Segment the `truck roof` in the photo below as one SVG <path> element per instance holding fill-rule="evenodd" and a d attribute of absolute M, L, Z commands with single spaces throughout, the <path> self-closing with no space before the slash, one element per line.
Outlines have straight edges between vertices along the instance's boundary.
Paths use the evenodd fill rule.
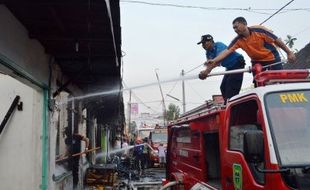
<path fill-rule="evenodd" d="M 231 102 L 236 100 L 250 95 L 253 94 L 257 95 L 260 99 L 263 99 L 264 95 L 271 92 L 291 91 L 298 90 L 298 91 L 303 90 L 310 90 L 310 87 L 309 82 L 297 82 L 299 83 L 294 83 L 276 84 L 258 87 L 247 91 L 235 96 L 231 98 L 228 102 Z M 215 114 L 224 110 L 225 110 L 225 106 L 223 105 L 213 105 L 209 106 L 206 104 L 204 104 L 184 114 L 178 119 L 169 124 L 169 125 L 173 125 L 187 123 L 196 119 L 204 117 L 208 115 Z"/>
<path fill-rule="evenodd" d="M 264 95 L 271 92 L 291 91 L 309 90 L 310 88 L 310 70 L 304 70 L 277 70 L 265 71 L 258 73 L 255 77 L 258 87 L 252 89 L 235 96 L 228 100 L 229 103 L 236 100 L 253 94 L 257 95 L 261 99 L 263 99 Z M 183 114 L 182 114 L 180 118 L 170 123 L 169 126 L 176 125 L 184 124 L 194 120 L 198 119 L 215 114 L 220 114 L 220 112 L 225 112 L 225 104 L 218 104 L 212 101 L 210 102 L 207 101 L 206 103 Z"/>
<path fill-rule="evenodd" d="M 310 83 L 308 82 L 301 82 L 297 83 L 290 83 L 280 84 L 276 84 L 265 86 L 254 88 L 248 91 L 241 93 L 238 95 L 232 97 L 229 101 L 230 102 L 243 97 L 247 96 L 251 94 L 256 94 L 258 97 L 263 98 L 265 94 L 272 92 L 286 91 L 301 90 L 306 89 L 304 90 L 309 90 L 310 88 Z"/>

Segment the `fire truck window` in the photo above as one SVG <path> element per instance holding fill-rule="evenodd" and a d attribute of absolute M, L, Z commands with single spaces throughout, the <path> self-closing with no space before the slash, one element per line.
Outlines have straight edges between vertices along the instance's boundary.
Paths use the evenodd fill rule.
<path fill-rule="evenodd" d="M 309 165 L 310 152 L 308 151 L 309 147 L 310 140 L 310 127 L 309 123 L 310 119 L 310 105 L 309 101 L 310 95 L 310 91 L 288 91 L 287 92 L 269 93 L 266 97 L 265 103 L 266 107 L 267 118 L 270 126 L 271 132 L 280 163 L 284 166 L 287 165 Z"/>
<path fill-rule="evenodd" d="M 257 128 L 257 126 L 256 125 L 252 125 L 248 124 L 249 125 L 245 125 L 231 126 L 230 129 L 230 148 L 231 150 L 235 150 L 243 152 L 243 145 L 244 133 L 248 130 L 256 130 Z"/>
<path fill-rule="evenodd" d="M 251 124 L 257 123 L 257 113 L 258 109 L 257 102 L 254 100 L 249 100 L 251 101 L 244 102 L 239 104 L 232 107 L 230 114 L 230 126 L 238 125 Z"/>
<path fill-rule="evenodd" d="M 230 125 L 229 148 L 232 150 L 237 150 L 243 152 L 243 135 L 246 130 L 260 129 L 260 125 L 258 125 L 258 120 L 257 116 L 258 110 L 257 102 L 254 100 L 249 100 L 251 101 L 244 102 L 236 105 L 231 108 L 230 117 Z"/>
<path fill-rule="evenodd" d="M 234 106 L 231 109 L 230 115 L 229 142 L 229 149 L 231 150 L 238 151 L 243 153 L 245 151 L 243 150 L 244 144 L 243 146 L 244 138 L 244 133 L 249 130 L 261 130 L 261 125 L 260 120 L 258 117 L 258 106 L 256 101 L 254 100 L 249 100 L 251 101 L 244 102 Z M 249 163 L 248 164 L 248 165 L 255 180 L 260 184 L 264 184 L 264 177 L 265 177 L 263 173 L 259 173 L 255 167 Z M 264 168 L 265 163 L 260 163 L 259 168 Z"/>

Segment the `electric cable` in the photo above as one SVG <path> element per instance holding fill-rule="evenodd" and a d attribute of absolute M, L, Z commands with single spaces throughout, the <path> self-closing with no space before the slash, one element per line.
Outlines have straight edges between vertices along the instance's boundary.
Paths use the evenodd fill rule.
<path fill-rule="evenodd" d="M 193 85 L 188 85 L 196 94 L 197 95 L 204 101 L 205 101 L 203 97 L 191 86 Z M 187 84 L 189 84 L 188 82 Z"/>
<path fill-rule="evenodd" d="M 153 6 L 170 7 L 182 8 L 195 9 L 212 10 L 216 10 L 216 11 L 220 10 L 227 11 L 244 11 L 256 13 L 261 14 L 269 14 L 270 16 L 270 13 L 262 12 L 257 12 L 260 11 L 272 11 L 277 10 L 279 9 L 266 8 L 262 9 L 257 9 L 249 7 L 248 8 L 232 7 L 207 7 L 199 6 L 185 5 L 169 3 L 158 3 L 142 1 L 132 0 L 120 0 L 120 2 L 126 3 L 141 4 Z M 298 11 L 302 10 L 305 11 L 309 11 L 310 9 L 310 8 L 295 8 L 293 9 L 286 9 L 285 8 L 286 12 L 291 11 Z"/>
<path fill-rule="evenodd" d="M 204 63 L 202 64 L 198 64 L 200 65 L 196 66 L 188 71 L 183 74 L 187 74 L 191 72 L 204 65 Z"/>
<path fill-rule="evenodd" d="M 151 107 L 145 104 L 133 91 L 131 91 L 132 95 L 133 97 L 134 95 L 135 100 L 140 104 L 142 104 L 146 108 L 154 112 L 155 113 L 160 113 Z M 123 86 L 124 84 L 125 88 L 129 88 L 128 87 L 123 80 Z"/>
<path fill-rule="evenodd" d="M 146 105 L 136 94 L 132 92 L 132 93 L 134 97 L 138 102 L 139 103 L 146 107 L 148 109 L 154 112 L 155 113 L 160 113 L 160 112 L 154 109 L 150 106 Z"/>
<path fill-rule="evenodd" d="M 299 32 L 298 32 L 291 36 L 294 37 L 295 37 L 300 34 L 310 29 L 310 26 L 309 26 L 305 28 Z"/>
<path fill-rule="evenodd" d="M 170 94 L 174 89 L 176 85 L 179 81 L 176 81 L 171 89 L 172 90 L 169 90 L 168 94 Z"/>
<path fill-rule="evenodd" d="M 277 11 L 265 20 L 261 23 L 259 24 L 262 25 L 263 24 L 277 14 L 287 6 L 295 0 L 292 0 L 289 2 Z"/>

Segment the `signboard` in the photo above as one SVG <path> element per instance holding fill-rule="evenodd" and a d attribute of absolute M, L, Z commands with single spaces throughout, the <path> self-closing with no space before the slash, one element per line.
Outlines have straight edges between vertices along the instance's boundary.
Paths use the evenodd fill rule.
<path fill-rule="evenodd" d="M 139 108 L 138 103 L 131 103 L 131 110 L 130 110 L 132 115 L 138 115 L 139 111 Z"/>

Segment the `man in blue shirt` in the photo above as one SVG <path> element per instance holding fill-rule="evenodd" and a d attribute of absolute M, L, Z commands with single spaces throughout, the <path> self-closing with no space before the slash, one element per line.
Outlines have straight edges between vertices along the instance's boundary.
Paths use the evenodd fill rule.
<path fill-rule="evenodd" d="M 236 52 L 234 52 L 224 59 L 218 64 L 204 64 L 208 67 L 206 69 L 200 72 L 199 77 L 202 80 L 206 79 L 206 78 L 213 68 L 214 68 L 220 65 L 226 68 L 226 71 L 237 69 L 241 69 L 245 67 L 245 62 L 243 56 Z M 228 99 L 235 95 L 239 94 L 241 87 L 243 79 L 243 73 L 239 73 L 237 74 L 228 74 L 224 75 L 220 88 L 223 97 L 226 105 L 227 99 Z M 213 59 L 219 55 L 223 51 L 228 48 L 227 47 L 224 43 L 220 42 L 214 42 L 213 37 L 209 34 L 201 36 L 201 41 L 196 44 L 202 44 L 202 47 L 206 50 L 206 54 L 207 60 L 212 59 Z"/>

